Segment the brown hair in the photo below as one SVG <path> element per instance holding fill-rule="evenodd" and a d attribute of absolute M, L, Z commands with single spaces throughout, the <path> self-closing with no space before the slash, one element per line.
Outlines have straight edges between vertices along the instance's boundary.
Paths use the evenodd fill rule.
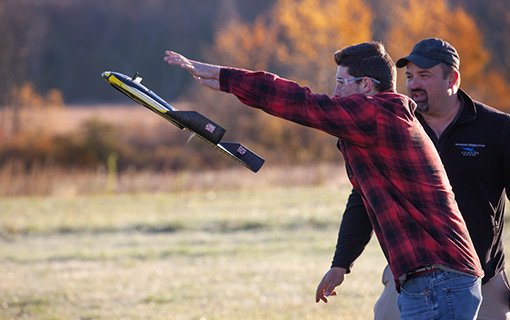
<path fill-rule="evenodd" d="M 378 80 L 380 83 L 375 85 L 376 90 L 381 91 L 391 89 L 395 89 L 396 85 L 396 67 L 394 62 L 390 56 L 386 51 L 382 43 L 373 41 L 371 42 L 366 42 L 344 48 L 338 51 L 334 55 L 335 61 L 337 65 L 347 67 L 349 74 L 355 77 L 362 77 L 367 76 Z"/>

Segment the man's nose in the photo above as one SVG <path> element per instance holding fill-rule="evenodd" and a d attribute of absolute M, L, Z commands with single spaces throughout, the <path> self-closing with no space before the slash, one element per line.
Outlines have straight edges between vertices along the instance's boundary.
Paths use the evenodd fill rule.
<path fill-rule="evenodd" d="M 415 78 L 411 79 L 407 79 L 407 87 L 410 89 L 415 89 L 419 87 L 420 85 L 420 81 Z"/>

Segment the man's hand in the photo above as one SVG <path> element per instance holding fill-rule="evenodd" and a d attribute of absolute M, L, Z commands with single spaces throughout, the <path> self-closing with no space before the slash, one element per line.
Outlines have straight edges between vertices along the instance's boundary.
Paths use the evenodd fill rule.
<path fill-rule="evenodd" d="M 340 285 L 344 281 L 347 270 L 344 268 L 336 267 L 332 267 L 325 275 L 320 283 L 317 288 L 316 295 L 316 304 L 321 300 L 327 303 L 328 301 L 328 296 L 336 296 L 337 294 L 335 288 Z"/>
<path fill-rule="evenodd" d="M 188 59 L 182 55 L 172 51 L 166 51 L 164 59 L 168 64 L 173 65 L 178 65 L 182 68 L 189 71 L 199 83 L 205 86 L 215 90 L 219 90 L 220 86 L 219 79 L 221 67 L 220 66 L 212 65 L 191 60 Z"/>

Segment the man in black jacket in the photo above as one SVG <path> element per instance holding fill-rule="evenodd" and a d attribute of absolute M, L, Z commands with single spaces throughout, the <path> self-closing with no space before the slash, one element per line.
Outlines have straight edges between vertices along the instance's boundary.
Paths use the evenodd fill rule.
<path fill-rule="evenodd" d="M 410 55 L 397 61 L 397 68 L 406 67 L 407 87 L 408 94 L 417 104 L 418 118 L 438 150 L 453 188 L 459 207 L 466 223 L 485 272 L 482 288 L 483 302 L 477 319 L 510 319 L 510 291 L 506 274 L 502 234 L 504 220 L 505 194 L 510 199 L 510 115 L 499 111 L 473 100 L 460 88 L 459 57 L 454 47 L 445 41 L 433 38 L 423 40 L 416 44 Z M 372 229 L 360 195 L 353 190 L 349 198 L 338 236 L 337 246 L 331 269 L 326 274 L 317 288 L 316 300 L 327 302 L 327 296 L 336 295 L 335 288 L 344 281 L 345 273 L 349 273 L 355 260 L 361 253 L 371 238 Z M 383 274 L 383 282 L 385 288 L 374 309 L 375 319 L 399 319 L 399 311 L 397 307 L 397 294 L 391 272 L 387 266 Z"/>

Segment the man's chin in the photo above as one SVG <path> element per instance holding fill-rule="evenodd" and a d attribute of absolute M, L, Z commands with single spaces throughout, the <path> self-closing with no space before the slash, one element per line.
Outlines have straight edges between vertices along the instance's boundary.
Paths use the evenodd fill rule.
<path fill-rule="evenodd" d="M 417 106 L 416 110 L 421 113 L 427 113 L 429 111 L 429 107 L 427 103 L 425 102 L 417 102 Z"/>

